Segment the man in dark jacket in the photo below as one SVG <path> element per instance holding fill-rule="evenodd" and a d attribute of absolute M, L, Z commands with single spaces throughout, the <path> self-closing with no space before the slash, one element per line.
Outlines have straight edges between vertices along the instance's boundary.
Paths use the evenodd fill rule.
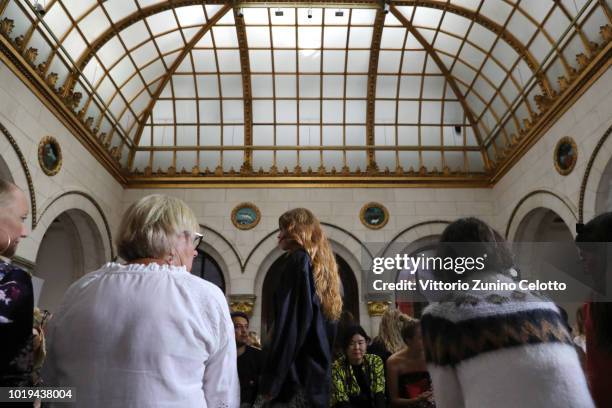
<path fill-rule="evenodd" d="M 249 339 L 249 319 L 247 314 L 240 312 L 235 312 L 231 314 L 234 325 L 237 350 L 238 377 L 239 376 L 241 396 L 241 406 L 250 406 L 254 403 L 257 396 L 258 386 L 258 379 L 261 372 L 262 364 L 262 351 L 248 345 Z"/>

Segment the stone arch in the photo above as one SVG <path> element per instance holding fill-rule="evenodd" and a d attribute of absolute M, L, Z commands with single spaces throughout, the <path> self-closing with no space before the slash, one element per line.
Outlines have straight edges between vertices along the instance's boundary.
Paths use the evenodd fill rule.
<path fill-rule="evenodd" d="M 37 221 L 37 209 L 35 192 L 31 174 L 24 155 L 16 141 L 4 125 L 0 122 L 0 132 L 5 136 L 0 141 L 0 151 L 4 153 L 1 157 L 11 177 L 11 179 L 16 185 L 25 190 L 26 186 L 29 192 L 30 200 L 31 226 L 32 230 L 36 227 Z M 14 155 L 7 154 L 6 152 L 13 152 Z M 19 166 L 22 171 L 16 171 Z"/>
<path fill-rule="evenodd" d="M 414 224 L 399 232 L 387 245 L 383 251 L 382 256 L 386 256 L 388 252 L 394 248 L 398 243 L 403 246 L 403 243 L 408 243 L 408 245 L 429 236 L 439 236 L 450 222 L 445 220 L 431 220 Z M 407 249 L 406 247 L 401 249 Z"/>
<path fill-rule="evenodd" d="M 579 201 L 579 206 L 578 223 L 584 223 L 594 217 L 603 206 L 607 199 L 606 190 L 609 191 L 610 176 L 612 171 L 610 167 L 610 157 L 612 157 L 612 139 L 609 137 L 612 132 L 612 125 L 605 132 L 599 140 L 592 153 L 587 164 L 581 185 Z M 609 183 L 606 189 L 606 180 Z"/>
<path fill-rule="evenodd" d="M 531 211 L 540 208 L 548 209 L 556 213 L 564 222 L 568 227 L 572 235 L 575 236 L 575 228 L 573 227 L 577 221 L 577 210 L 573 204 L 566 198 L 558 193 L 547 190 L 535 190 L 524 196 L 515 206 L 508 220 L 505 232 L 505 238 L 510 242 L 515 241 L 518 228 L 520 224 Z"/>
<path fill-rule="evenodd" d="M 552 300 L 567 311 L 570 323 L 574 323 L 576 310 L 584 303 L 580 299 L 587 300 L 590 294 L 590 289 L 583 283 L 584 276 L 577 251 L 574 242 L 574 232 L 573 224 L 568 225 L 561 215 L 551 208 L 541 206 L 533 208 L 520 218 L 514 233 L 512 248 L 516 262 L 516 267 L 521 277 L 532 281 L 536 279 L 557 279 L 568 284 L 568 290 L 561 296 L 553 296 Z"/>
<path fill-rule="evenodd" d="M 65 292 L 72 283 L 87 273 L 97 269 L 105 262 L 105 256 L 103 242 L 103 236 L 94 219 L 86 212 L 77 208 L 72 208 L 63 211 L 52 219 L 44 233 L 36 255 L 36 264 L 34 268 L 34 275 L 44 281 L 40 295 L 41 307 L 56 311 Z"/>
<path fill-rule="evenodd" d="M 58 194 L 47 202 L 40 214 L 39 221 L 36 229 L 32 231 L 31 238 L 35 243 L 40 244 L 46 231 L 54 220 L 61 214 L 69 210 L 79 210 L 88 216 L 102 238 L 99 246 L 104 249 L 103 254 L 103 260 L 107 261 L 115 259 L 115 254 L 109 222 L 102 208 L 95 198 L 89 194 L 78 190 L 69 190 Z M 32 259 L 34 259 L 36 254 L 32 254 Z"/>
<path fill-rule="evenodd" d="M 217 241 L 212 242 L 204 241 L 200 244 L 199 249 L 201 250 L 212 258 L 217 264 L 222 273 L 225 284 L 225 293 L 231 293 L 231 273 L 228 267 L 225 257 L 218 250 L 219 246 Z"/>
<path fill-rule="evenodd" d="M 236 277 L 241 275 L 242 267 L 242 262 L 239 254 L 232 244 L 223 234 L 208 226 L 200 224 L 201 231 L 204 235 L 203 242 L 200 247 L 214 259 L 222 270 L 226 286 L 226 294 L 232 293 L 232 282 Z"/>

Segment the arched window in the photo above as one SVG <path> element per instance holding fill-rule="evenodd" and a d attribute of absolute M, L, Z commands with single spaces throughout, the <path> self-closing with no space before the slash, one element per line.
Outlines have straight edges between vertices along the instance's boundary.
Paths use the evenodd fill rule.
<path fill-rule="evenodd" d="M 192 268 L 192 274 L 193 274 L 216 285 L 225 293 L 226 289 L 225 280 L 221 269 L 216 261 L 209 255 L 199 249 L 198 250 L 198 256 L 194 260 Z"/>

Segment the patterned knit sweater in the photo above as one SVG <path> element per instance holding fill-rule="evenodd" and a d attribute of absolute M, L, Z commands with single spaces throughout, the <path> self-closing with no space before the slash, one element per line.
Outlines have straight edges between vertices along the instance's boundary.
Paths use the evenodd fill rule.
<path fill-rule="evenodd" d="M 537 408 L 585 408 L 594 406 L 571 338 L 555 305 L 537 294 L 522 291 L 502 292 L 473 291 L 468 293 L 456 292 L 426 308 L 421 321 L 423 338 L 437 408 L 470 408 Z M 510 281 L 508 277 L 497 275 L 488 278 L 493 280 Z"/>

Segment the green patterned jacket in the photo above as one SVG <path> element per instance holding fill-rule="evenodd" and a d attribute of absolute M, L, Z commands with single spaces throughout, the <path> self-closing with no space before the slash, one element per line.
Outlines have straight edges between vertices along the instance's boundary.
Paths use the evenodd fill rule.
<path fill-rule="evenodd" d="M 344 354 L 334 362 L 332 366 L 332 384 L 331 407 L 342 406 L 349 403 L 350 397 L 359 395 L 361 391 L 353 372 L 352 366 L 348 362 Z M 385 387 L 385 378 L 383 361 L 379 356 L 372 354 L 366 354 L 364 357 L 364 369 L 370 383 L 372 402 L 382 397 L 384 401 Z"/>

